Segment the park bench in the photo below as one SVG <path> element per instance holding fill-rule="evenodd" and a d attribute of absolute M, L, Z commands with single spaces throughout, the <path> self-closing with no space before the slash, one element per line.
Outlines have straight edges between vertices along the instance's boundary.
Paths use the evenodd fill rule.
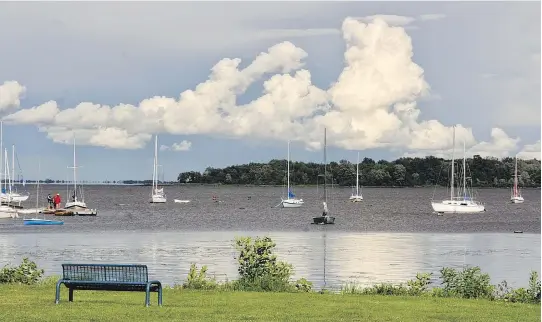
<path fill-rule="evenodd" d="M 58 304 L 60 299 L 60 285 L 63 284 L 69 289 L 69 301 L 73 303 L 73 290 L 80 290 L 117 291 L 138 291 L 146 293 L 145 302 L 146 307 L 150 305 L 150 292 L 158 292 L 158 305 L 162 306 L 162 287 L 160 282 L 155 280 L 148 281 L 148 270 L 146 265 L 119 264 L 62 264 L 63 272 L 63 277 L 56 283 L 56 292 L 55 303 Z"/>

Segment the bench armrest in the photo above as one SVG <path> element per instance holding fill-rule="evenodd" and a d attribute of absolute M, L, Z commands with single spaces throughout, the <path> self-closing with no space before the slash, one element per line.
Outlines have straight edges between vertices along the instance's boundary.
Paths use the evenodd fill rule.
<path fill-rule="evenodd" d="M 157 280 L 152 280 L 147 282 L 149 283 L 147 284 L 153 285 L 157 285 L 161 287 L 161 282 Z"/>

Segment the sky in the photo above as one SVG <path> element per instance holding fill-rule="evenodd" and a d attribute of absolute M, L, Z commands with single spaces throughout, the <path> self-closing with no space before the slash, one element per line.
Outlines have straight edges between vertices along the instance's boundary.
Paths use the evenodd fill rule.
<path fill-rule="evenodd" d="M 3 122 L 3 145 L 10 149 L 15 144 L 17 169 L 26 178 L 70 179 L 75 135 L 77 148 L 78 177 L 84 180 L 151 179 L 154 150 L 154 135 L 158 135 L 159 163 L 165 179 L 174 180 L 179 172 L 287 158 L 287 140 L 291 141 L 291 160 L 322 162 L 323 130 L 327 128 L 328 160 L 346 159 L 355 162 L 358 150 L 362 157 L 391 160 L 401 157 L 434 155 L 450 158 L 454 125 L 456 136 L 456 155 L 462 155 L 463 143 L 468 157 L 477 154 L 496 157 L 515 156 L 540 159 L 541 118 L 540 47 L 540 2 L 292 2 L 287 4 L 275 2 L 0 2 L 0 111 Z"/>

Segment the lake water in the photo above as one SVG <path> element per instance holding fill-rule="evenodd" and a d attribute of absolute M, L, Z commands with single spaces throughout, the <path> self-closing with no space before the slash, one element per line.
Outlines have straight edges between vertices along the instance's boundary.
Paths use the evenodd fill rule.
<path fill-rule="evenodd" d="M 344 201 L 350 196 L 350 189 L 332 189 L 330 209 L 337 218 L 335 226 L 316 226 L 310 224 L 313 215 L 322 213 L 317 188 L 298 188 L 295 193 L 307 203 L 300 209 L 273 208 L 280 200 L 282 188 L 264 187 L 164 187 L 169 199 L 167 204 L 148 204 L 149 187 L 133 186 L 86 186 L 85 190 L 87 205 L 100 209 L 97 217 L 55 217 L 65 221 L 64 226 L 22 226 L 22 220 L 0 220 L 0 264 L 17 262 L 23 257 L 29 257 L 45 269 L 47 274 L 60 274 L 62 262 L 144 263 L 148 265 L 152 276 L 168 284 L 181 283 L 186 277 L 190 264 L 208 265 L 210 273 L 221 279 L 237 278 L 235 254 L 232 242 L 235 236 L 271 236 L 276 243 L 279 259 L 292 263 L 297 277 L 304 277 L 314 282 L 317 288 L 324 286 L 337 288 L 348 281 L 366 285 L 381 282 L 403 282 L 414 277 L 417 272 L 434 272 L 438 277 L 438 270 L 445 266 L 460 268 L 466 265 L 477 265 L 491 275 L 493 284 L 506 279 L 512 286 L 526 286 L 530 270 L 540 271 L 540 190 L 524 190 L 526 202 L 521 205 L 508 204 L 509 191 L 504 189 L 480 189 L 478 198 L 486 204 L 487 212 L 480 214 L 435 216 L 429 202 L 434 189 L 363 188 L 364 202 L 355 204 Z M 44 186 L 43 194 L 60 192 L 65 197 L 65 187 Z M 187 204 L 174 204 L 173 198 L 193 200 Z M 437 189 L 435 197 L 445 197 L 447 189 Z M 212 202 L 213 194 L 222 202 Z M 524 234 L 513 234 L 520 229 Z"/>

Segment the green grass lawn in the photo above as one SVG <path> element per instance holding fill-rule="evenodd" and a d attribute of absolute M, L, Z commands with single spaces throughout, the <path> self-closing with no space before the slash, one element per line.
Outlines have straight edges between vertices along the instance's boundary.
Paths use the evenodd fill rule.
<path fill-rule="evenodd" d="M 291 293 L 220 292 L 202 291 L 163 290 L 163 307 L 157 307 L 157 293 L 151 293 L 151 307 L 144 307 L 145 292 L 110 292 L 74 291 L 74 303 L 68 303 L 67 290 L 63 285 L 60 304 L 54 305 L 55 285 L 22 286 L 18 285 L 0 285 L 0 321 L 146 321 L 281 321 L 470 321 L 523 321 L 541 321 L 541 305 L 518 304 L 486 301 L 422 297 L 410 297 Z"/>

